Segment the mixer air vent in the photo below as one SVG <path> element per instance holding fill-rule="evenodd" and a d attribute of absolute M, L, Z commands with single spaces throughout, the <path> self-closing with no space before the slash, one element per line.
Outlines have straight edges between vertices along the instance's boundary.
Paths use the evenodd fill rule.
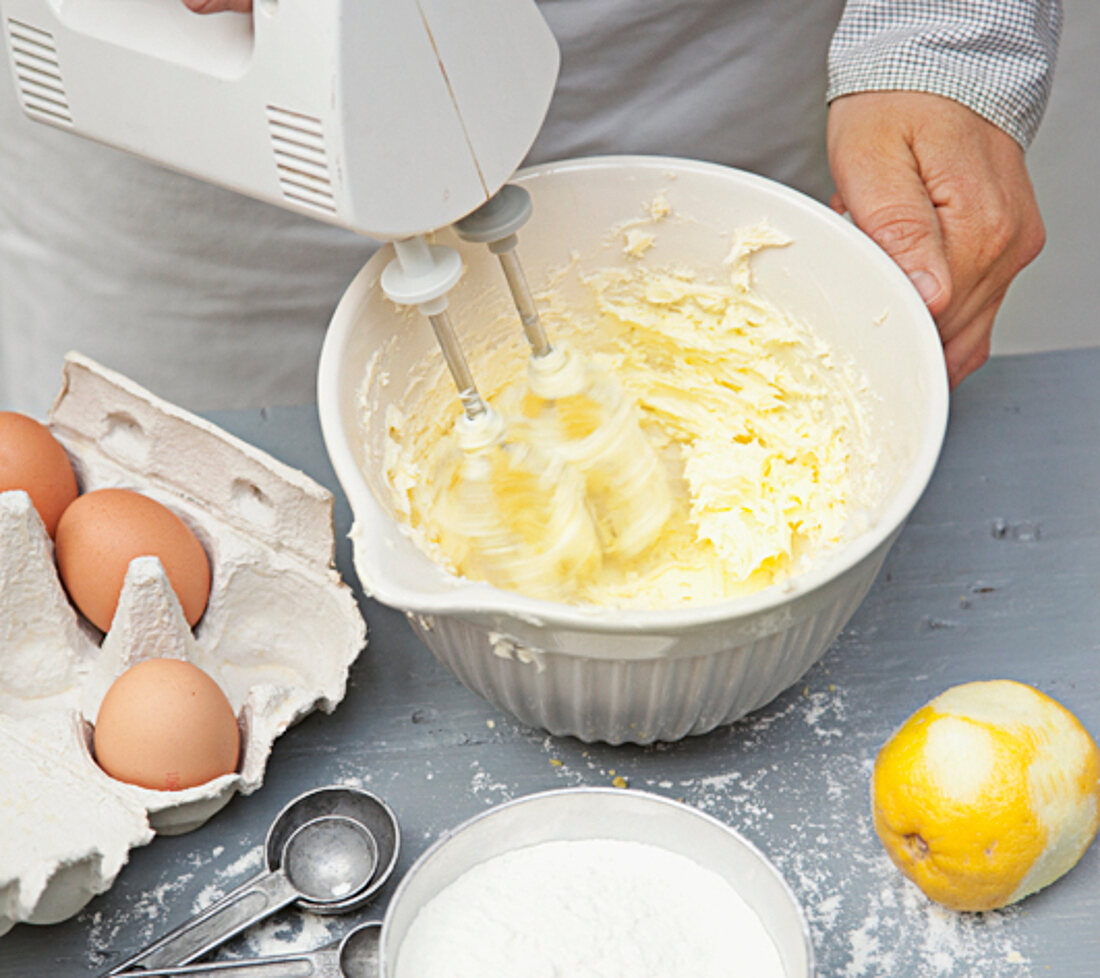
<path fill-rule="evenodd" d="M 327 162 L 323 128 L 320 119 L 268 105 L 267 113 L 276 165 L 283 195 L 287 200 L 329 213 L 336 213 L 335 200 Z"/>
<path fill-rule="evenodd" d="M 62 78 L 53 34 L 25 23 L 9 18 L 7 22 L 8 39 L 19 92 L 25 113 L 38 120 L 56 125 L 73 126 L 73 121 Z"/>

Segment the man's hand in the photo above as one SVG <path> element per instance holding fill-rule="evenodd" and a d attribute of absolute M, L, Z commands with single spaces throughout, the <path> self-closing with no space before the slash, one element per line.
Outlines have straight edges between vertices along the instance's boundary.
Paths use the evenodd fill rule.
<path fill-rule="evenodd" d="M 183 0 L 184 5 L 193 12 L 203 14 L 215 13 L 225 11 L 250 12 L 252 8 L 252 0 Z"/>
<path fill-rule="evenodd" d="M 1045 232 L 1020 146 L 1009 135 L 957 102 L 936 95 L 901 91 L 860 93 L 837 98 L 830 106 L 828 125 L 829 159 L 837 191 L 831 203 L 836 210 L 849 212 L 856 224 L 874 239 L 911 278 L 939 326 L 952 388 L 988 359 L 994 317 L 1014 276 L 1038 255 L 1045 241 Z"/>

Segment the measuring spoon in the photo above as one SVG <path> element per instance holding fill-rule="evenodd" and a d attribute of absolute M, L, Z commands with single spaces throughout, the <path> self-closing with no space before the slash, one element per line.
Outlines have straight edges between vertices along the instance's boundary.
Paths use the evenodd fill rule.
<path fill-rule="evenodd" d="M 379 949 L 382 924 L 376 921 L 360 925 L 351 930 L 340 942 L 314 951 L 266 957 L 189 965 L 135 972 L 135 978 L 169 978 L 173 976 L 196 978 L 379 978 Z"/>
<path fill-rule="evenodd" d="M 179 965 L 200 957 L 227 939 L 296 900 L 306 900 L 317 906 L 344 901 L 365 889 L 372 880 L 379 861 L 378 847 L 372 833 L 360 822 L 344 815 L 326 814 L 307 821 L 295 828 L 283 846 L 279 866 L 259 874 L 208 908 L 107 973 L 112 976 L 134 968 Z"/>

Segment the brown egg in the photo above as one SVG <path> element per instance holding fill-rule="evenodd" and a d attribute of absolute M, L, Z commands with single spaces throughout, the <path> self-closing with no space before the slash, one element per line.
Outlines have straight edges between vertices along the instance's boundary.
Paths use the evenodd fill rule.
<path fill-rule="evenodd" d="M 211 572 L 204 548 L 186 524 L 168 508 L 144 495 L 124 489 L 103 489 L 82 494 L 66 509 L 58 523 L 55 542 L 58 572 L 73 602 L 94 625 L 105 632 L 110 628 L 129 564 L 136 556 L 158 556 L 190 626 L 194 626 L 204 612 L 210 594 Z"/>
<path fill-rule="evenodd" d="M 17 489 L 27 492 L 50 536 L 54 536 L 59 518 L 64 510 L 78 496 L 77 484 L 70 461 L 64 449 L 45 426 L 31 418 L 17 412 L 0 412 L 0 492 Z"/>
<path fill-rule="evenodd" d="M 94 757 L 103 770 L 117 780 L 158 790 L 177 790 L 203 784 L 216 777 L 236 771 L 240 747 L 239 729 L 232 707 L 218 684 L 205 671 L 184 660 L 157 658 L 138 663 L 119 676 L 109 688 L 99 708 L 93 735 Z"/>

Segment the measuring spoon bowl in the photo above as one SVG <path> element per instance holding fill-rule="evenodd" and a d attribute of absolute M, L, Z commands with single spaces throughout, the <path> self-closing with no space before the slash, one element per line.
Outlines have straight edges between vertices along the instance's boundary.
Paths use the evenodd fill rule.
<path fill-rule="evenodd" d="M 343 938 L 338 951 L 341 978 L 381 978 L 380 951 L 382 924 L 379 920 L 363 924 L 353 929 Z"/>
<path fill-rule="evenodd" d="M 400 832 L 395 814 L 379 797 L 363 789 L 345 786 L 327 786 L 308 791 L 291 800 L 277 815 L 269 830 L 265 844 L 265 858 L 269 871 L 277 870 L 282 864 L 287 841 L 300 826 L 322 815 L 340 815 L 358 822 L 365 827 L 374 840 L 377 850 L 377 864 L 371 879 L 365 888 L 344 898 L 328 902 L 302 897 L 297 902 L 297 906 L 313 913 L 324 914 L 344 913 L 364 906 L 390 878 L 397 862 L 400 846 Z"/>
<path fill-rule="evenodd" d="M 284 847 L 279 869 L 286 877 L 294 892 L 294 899 L 306 899 L 327 904 L 341 901 L 361 891 L 371 882 L 378 862 L 378 850 L 376 840 L 360 822 L 340 815 L 324 815 L 303 824 L 290 835 Z"/>

